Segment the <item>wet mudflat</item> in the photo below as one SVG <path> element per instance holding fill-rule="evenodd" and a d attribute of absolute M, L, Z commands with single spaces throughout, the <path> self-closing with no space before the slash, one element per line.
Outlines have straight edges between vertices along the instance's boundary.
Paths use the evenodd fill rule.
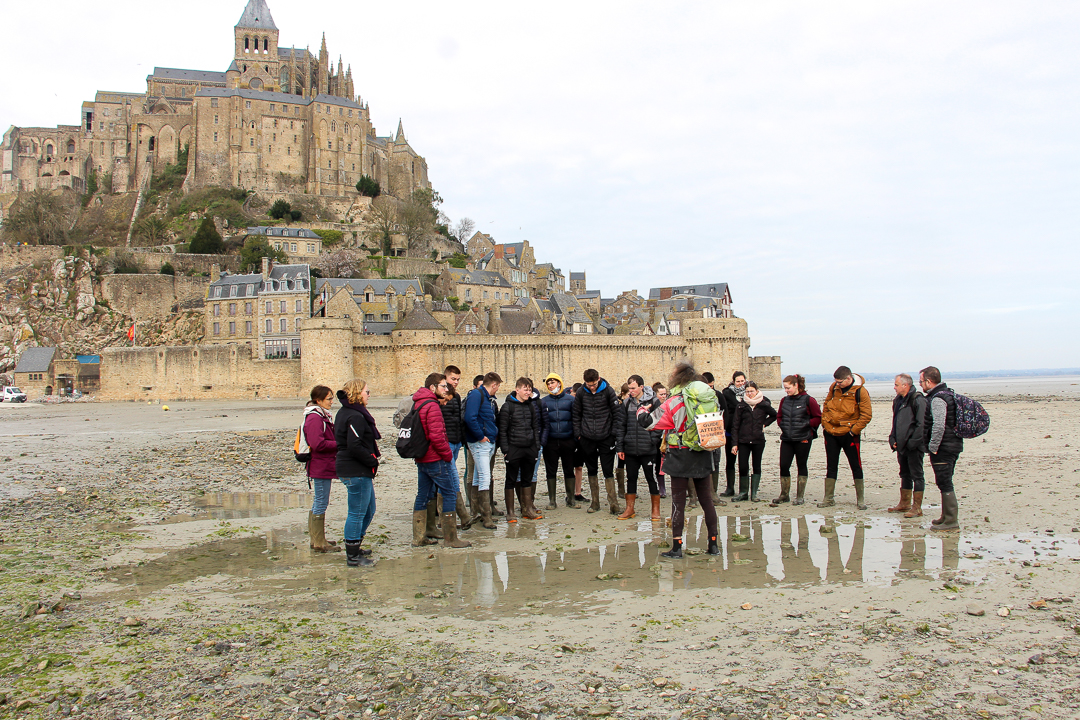
<path fill-rule="evenodd" d="M 941 534 L 928 530 L 935 506 L 922 519 L 904 520 L 883 510 L 895 502 L 895 463 L 883 440 L 888 423 L 871 424 L 864 445 L 870 511 L 858 512 L 842 475 L 836 508 L 815 509 L 824 457 L 812 455 L 810 503 L 801 508 L 744 503 L 721 507 L 720 556 L 708 556 L 701 512 L 688 517 L 686 559 L 662 559 L 671 530 L 642 516 L 630 521 L 559 507 L 538 520 L 461 533 L 472 549 L 411 548 L 408 541 L 413 472 L 408 463 L 389 456 L 376 484 L 379 509 L 368 538 L 378 563 L 370 569 L 347 569 L 341 553 L 312 555 L 305 536 L 309 491 L 289 450 L 297 408 L 269 403 L 182 403 L 161 407 L 128 404 L 46 408 L 0 414 L 0 434 L 13 439 L 0 464 L 0 713 L 23 717 L 297 718 L 302 717 L 717 717 L 1068 718 L 1080 712 L 1078 585 L 1080 401 L 1000 398 L 988 406 L 996 424 L 986 443 L 970 443 L 957 474 L 963 531 Z M 327 526 L 340 539 L 345 493 L 334 488 Z M 395 403 L 386 399 L 374 413 L 384 427 Z M 888 417 L 887 403 L 874 404 L 878 420 Z M 762 494 L 775 492 L 767 473 Z"/>

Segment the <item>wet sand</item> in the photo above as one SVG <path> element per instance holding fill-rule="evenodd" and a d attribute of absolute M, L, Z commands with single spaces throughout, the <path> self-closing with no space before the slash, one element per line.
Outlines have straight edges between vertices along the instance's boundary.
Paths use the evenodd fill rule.
<path fill-rule="evenodd" d="M 0 495 L 0 592 L 3 598 L 0 686 L 8 710 L 25 701 L 28 716 L 139 717 L 561 717 L 614 714 L 620 717 L 1076 717 L 1080 703 L 1080 625 L 1074 600 L 1079 575 L 1080 396 L 1061 380 L 1041 396 L 989 392 L 982 397 L 993 419 L 989 435 L 969 443 L 956 472 L 963 531 L 938 534 L 927 529 L 939 498 L 930 484 L 924 518 L 906 521 L 885 511 L 897 498 L 896 462 L 887 447 L 890 398 L 871 386 L 875 415 L 863 442 L 869 511 L 856 511 L 850 475 L 841 470 L 836 508 L 819 509 L 824 448 L 814 447 L 806 507 L 743 503 L 720 507 L 722 555 L 707 556 L 701 512 L 688 517 L 688 558 L 672 562 L 658 556 L 671 537 L 640 503 L 634 521 L 560 507 L 539 520 L 463 532 L 472 549 L 411 548 L 409 519 L 416 471 L 383 440 L 386 463 L 375 484 L 379 509 L 370 532 L 376 567 L 347 569 L 342 554 L 312 555 L 305 534 L 309 493 L 289 447 L 299 410 L 279 402 L 134 404 L 0 406 Z M 761 496 L 776 495 L 776 434 L 771 431 Z M 327 525 L 340 538 L 346 496 L 339 484 L 333 491 Z M 395 400 L 375 398 L 372 409 L 386 435 Z M 47 612 L 20 618 L 39 601 Z"/>

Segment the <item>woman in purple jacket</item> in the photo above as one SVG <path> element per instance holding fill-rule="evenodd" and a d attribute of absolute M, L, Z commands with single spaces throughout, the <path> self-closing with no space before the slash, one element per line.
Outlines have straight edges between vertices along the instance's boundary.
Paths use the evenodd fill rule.
<path fill-rule="evenodd" d="M 314 497 L 312 508 L 309 514 L 309 528 L 310 548 L 317 552 L 340 551 L 335 542 L 327 540 L 325 536 L 325 514 L 327 510 L 332 482 L 336 479 L 335 460 L 338 448 L 334 433 L 334 420 L 329 411 L 333 404 L 333 392 L 328 386 L 318 385 L 311 390 L 311 399 L 305 408 L 303 425 L 305 438 L 310 448 L 310 459 L 307 465 L 309 487 L 313 487 Z"/>

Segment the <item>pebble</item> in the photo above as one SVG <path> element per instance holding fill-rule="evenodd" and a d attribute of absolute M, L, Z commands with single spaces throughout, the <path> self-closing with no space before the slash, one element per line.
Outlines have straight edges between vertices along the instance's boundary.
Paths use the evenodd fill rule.
<path fill-rule="evenodd" d="M 819 694 L 816 699 L 817 704 L 821 706 L 831 706 L 832 704 L 831 699 L 824 695 Z"/>
<path fill-rule="evenodd" d="M 992 694 L 987 697 L 987 702 L 992 705 L 999 706 L 1006 706 L 1010 704 L 1007 699 L 1000 695 Z"/>
<path fill-rule="evenodd" d="M 668 684 L 669 680 L 664 677 L 657 677 L 652 680 L 653 686 L 660 688 L 664 687 Z"/>
<path fill-rule="evenodd" d="M 997 611 L 997 615 L 1001 617 L 1007 617 L 1012 613 L 1008 607 L 1000 607 Z"/>
<path fill-rule="evenodd" d="M 972 616 L 981 617 L 985 615 L 985 609 L 980 606 L 976 604 L 972 603 L 967 606 L 966 610 L 967 614 Z"/>

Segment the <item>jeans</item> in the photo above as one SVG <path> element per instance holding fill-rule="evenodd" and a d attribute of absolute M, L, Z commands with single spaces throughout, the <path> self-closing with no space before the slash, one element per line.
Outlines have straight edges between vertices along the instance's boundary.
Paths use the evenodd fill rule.
<path fill-rule="evenodd" d="M 825 446 L 827 462 L 826 478 L 837 479 L 839 463 L 839 457 L 842 450 L 847 457 L 852 474 L 854 480 L 863 480 L 863 472 L 860 451 L 860 436 L 849 433 L 838 436 L 825 432 Z"/>
<path fill-rule="evenodd" d="M 348 490 L 348 512 L 344 530 L 344 539 L 348 542 L 358 542 L 363 539 L 375 513 L 376 504 L 373 486 L 373 479 L 369 477 L 344 477 L 339 478 Z"/>
<path fill-rule="evenodd" d="M 481 491 L 489 490 L 491 486 L 491 463 L 495 447 L 493 442 L 476 441 L 468 443 L 468 447 L 474 458 L 474 468 L 473 483 Z"/>
<path fill-rule="evenodd" d="M 451 462 L 439 460 L 430 463 L 417 463 L 418 477 L 418 490 L 414 505 L 414 512 L 426 509 L 428 502 L 435 498 L 436 491 L 443 496 L 443 513 L 456 513 L 456 501 L 457 491 L 450 468 Z"/>
<path fill-rule="evenodd" d="M 543 452 L 543 446 L 539 450 L 540 455 L 535 459 L 534 458 L 534 463 L 531 481 L 532 484 L 536 484 L 538 480 L 538 473 L 540 465 L 539 458 Z"/>
<path fill-rule="evenodd" d="M 450 464 L 450 470 L 454 481 L 455 493 L 461 490 L 460 476 L 457 463 L 459 453 L 462 447 L 461 443 L 449 443 L 452 455 L 452 460 Z"/>
<path fill-rule="evenodd" d="M 310 478 L 314 492 L 313 502 L 311 511 L 313 515 L 325 515 L 328 507 L 331 487 L 333 480 L 329 479 L 324 479 Z"/>

